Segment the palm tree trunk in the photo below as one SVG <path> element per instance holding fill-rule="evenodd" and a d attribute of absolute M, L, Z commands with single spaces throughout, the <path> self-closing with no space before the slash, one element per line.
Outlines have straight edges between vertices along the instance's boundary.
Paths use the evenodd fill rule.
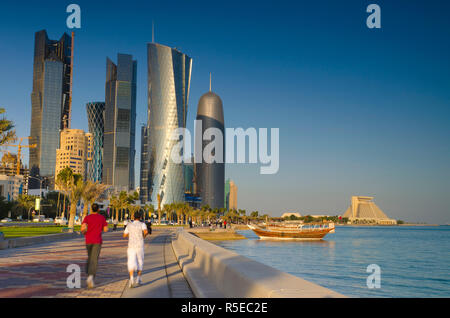
<path fill-rule="evenodd" d="M 58 215 L 59 213 L 58 214 L 59 211 L 59 203 L 60 197 L 60 193 L 58 190 L 58 197 L 56 209 L 56 216 L 60 216 Z"/>
<path fill-rule="evenodd" d="M 63 193 L 63 208 L 61 218 L 64 218 L 65 214 L 65 209 L 66 197 Z"/>
<path fill-rule="evenodd" d="M 81 221 L 83 221 L 86 216 L 88 215 L 89 203 L 86 202 L 83 208 L 83 212 Z"/>
<path fill-rule="evenodd" d="M 74 221 L 76 213 L 76 203 L 71 203 L 70 207 L 69 222 L 69 226 L 68 224 L 69 230 L 69 232 L 73 232 L 74 225 Z"/>

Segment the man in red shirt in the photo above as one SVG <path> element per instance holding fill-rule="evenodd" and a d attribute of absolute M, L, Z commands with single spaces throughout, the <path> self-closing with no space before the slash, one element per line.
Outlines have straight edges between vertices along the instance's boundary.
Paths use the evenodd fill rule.
<path fill-rule="evenodd" d="M 95 202 L 92 206 L 92 213 L 85 217 L 82 223 L 81 231 L 85 236 L 86 245 L 88 254 L 88 257 L 86 269 L 87 275 L 88 273 L 87 284 L 88 288 L 94 288 L 94 278 L 97 269 L 98 259 L 100 253 L 102 241 L 102 231 L 108 232 L 108 225 L 104 216 L 98 214 L 99 210 L 99 206 Z"/>

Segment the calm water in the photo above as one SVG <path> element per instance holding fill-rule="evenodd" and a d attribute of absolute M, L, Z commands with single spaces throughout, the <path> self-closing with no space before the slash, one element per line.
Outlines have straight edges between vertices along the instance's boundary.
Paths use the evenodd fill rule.
<path fill-rule="evenodd" d="M 450 226 L 428 227 L 336 227 L 336 233 L 327 235 L 323 241 L 310 242 L 270 241 L 261 240 L 251 231 L 238 231 L 249 239 L 245 240 L 217 242 L 218 245 L 260 262 L 331 289 L 351 297 L 450 297 Z M 366 270 L 369 264 L 378 264 L 381 269 L 381 289 L 369 289 L 365 283 L 369 274 Z"/>

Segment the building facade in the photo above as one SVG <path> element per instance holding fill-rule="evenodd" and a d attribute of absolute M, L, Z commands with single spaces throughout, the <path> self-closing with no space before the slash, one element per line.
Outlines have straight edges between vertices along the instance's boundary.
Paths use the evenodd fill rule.
<path fill-rule="evenodd" d="M 36 178 L 30 178 L 30 188 L 35 189 L 39 187 L 39 181 L 43 176 L 47 179 L 53 179 L 55 174 L 56 156 L 56 150 L 59 145 L 59 131 L 63 128 L 69 117 L 69 112 L 71 53 L 71 39 L 65 32 L 59 41 L 49 39 L 45 30 L 43 30 L 35 33 L 34 63 L 33 66 L 33 87 L 31 95 L 32 112 L 31 117 L 30 140 L 30 144 L 36 144 L 37 148 L 30 148 L 29 164 L 30 170 L 30 175 Z"/>
<path fill-rule="evenodd" d="M 96 182 L 102 182 L 103 156 L 104 130 L 104 120 L 105 102 L 93 102 L 86 104 L 86 108 L 88 120 L 89 131 L 92 135 L 92 160 L 88 161 L 87 174 L 87 179 Z"/>
<path fill-rule="evenodd" d="M 195 132 L 196 134 L 201 132 L 203 137 L 207 130 L 213 128 L 219 131 L 222 134 L 214 137 L 215 146 L 211 151 L 211 159 L 215 158 L 210 164 L 203 157 L 199 165 L 198 184 L 199 193 L 202 199 L 202 205 L 208 205 L 212 208 L 224 208 L 225 165 L 225 139 L 224 118 L 222 101 L 219 96 L 211 91 L 210 91 L 200 97 L 198 105 L 197 115 L 196 119 L 201 123 L 201 130 Z M 202 142 L 201 155 L 205 156 L 205 150 L 212 141 L 205 138 L 201 138 Z M 196 136 L 195 140 L 200 139 Z M 223 149 L 218 149 L 219 146 Z M 199 161 L 196 157 L 197 163 Z"/>
<path fill-rule="evenodd" d="M 360 196 L 352 196 L 351 200 L 351 204 L 343 215 L 344 218 L 348 218 L 350 223 L 363 224 L 374 224 L 393 225 L 397 224 L 397 221 L 389 218 L 373 201 L 374 197 Z"/>
<path fill-rule="evenodd" d="M 92 151 L 93 135 L 90 133 L 86 133 L 82 130 L 78 129 L 65 129 L 61 131 L 60 140 L 60 147 L 56 151 L 56 158 L 55 175 L 57 176 L 61 170 L 67 167 L 71 168 L 74 174 L 81 174 L 85 180 L 86 179 L 88 162 L 92 160 Z"/>
<path fill-rule="evenodd" d="M 24 180 L 25 180 L 23 175 L 10 175 L 0 174 L 0 197 L 4 197 L 8 201 L 18 200 L 19 195 L 24 194 Z"/>
<path fill-rule="evenodd" d="M 135 141 L 136 119 L 136 83 L 137 61 L 132 59 L 132 55 L 118 53 L 116 66 L 108 57 L 107 62 L 107 73 L 105 89 L 105 116 L 104 127 L 103 162 L 102 179 L 103 183 L 110 185 L 117 190 L 129 191 L 135 188 L 134 176 L 135 172 Z"/>
<path fill-rule="evenodd" d="M 149 43 L 147 47 L 148 75 L 148 113 L 146 142 L 148 146 L 147 157 L 144 168 L 141 168 L 141 202 L 151 201 L 153 205 L 157 205 L 157 195 L 161 195 L 161 205 L 168 203 L 184 201 L 184 164 L 176 164 L 170 158 L 171 148 L 178 142 L 169 139 L 174 128 L 186 127 L 186 119 L 188 107 L 192 61 L 190 57 L 176 49 L 155 43 Z"/>
<path fill-rule="evenodd" d="M 229 204 L 229 209 L 232 210 L 237 210 L 238 208 L 237 201 L 237 197 L 238 189 L 236 185 L 233 181 L 230 181 L 230 185 Z"/>
<path fill-rule="evenodd" d="M 0 165 L 0 175 L 13 176 L 17 176 L 17 155 L 15 154 L 5 153 L 2 158 Z M 20 159 L 20 165 L 19 176 L 23 176 L 23 189 L 22 193 L 27 195 L 28 191 L 29 170 L 23 163 Z"/>
<path fill-rule="evenodd" d="M 224 207 L 228 212 L 229 208 L 229 204 L 230 186 L 230 179 L 227 179 L 225 183 L 224 194 Z"/>
<path fill-rule="evenodd" d="M 149 140 L 148 135 L 149 128 L 144 124 L 141 128 L 141 155 L 140 178 L 140 186 L 139 190 L 140 198 L 141 202 L 149 202 L 148 193 L 148 189 L 149 167 L 148 144 Z"/>

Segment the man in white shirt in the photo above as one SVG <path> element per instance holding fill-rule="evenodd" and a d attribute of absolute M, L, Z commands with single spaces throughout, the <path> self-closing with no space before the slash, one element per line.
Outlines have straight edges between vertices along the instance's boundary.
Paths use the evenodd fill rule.
<path fill-rule="evenodd" d="M 141 212 L 136 212 L 134 216 L 134 221 L 127 224 L 123 236 L 125 238 L 129 237 L 127 255 L 128 253 L 128 270 L 130 275 L 129 288 L 142 284 L 141 276 L 143 267 L 144 259 L 144 239 L 148 233 L 147 227 L 144 223 L 140 222 L 141 216 Z M 135 282 L 134 280 L 134 272 L 137 271 L 137 277 Z"/>

